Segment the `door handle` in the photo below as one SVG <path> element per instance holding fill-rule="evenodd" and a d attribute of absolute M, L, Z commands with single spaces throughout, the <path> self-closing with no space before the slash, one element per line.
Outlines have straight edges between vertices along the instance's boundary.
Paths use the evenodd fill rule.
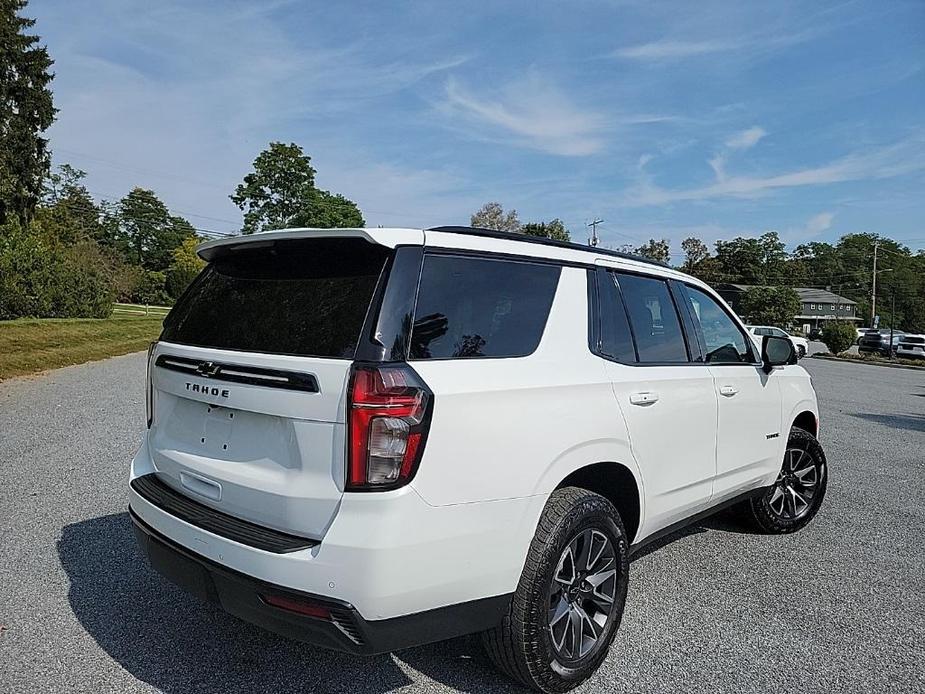
<path fill-rule="evenodd" d="M 731 397 L 737 394 L 738 390 L 733 386 L 729 385 L 721 386 L 719 390 L 720 394 L 726 397 Z"/>
<path fill-rule="evenodd" d="M 629 399 L 631 404 L 643 406 L 652 404 L 659 400 L 659 395 L 654 392 L 639 392 L 630 394 Z"/>

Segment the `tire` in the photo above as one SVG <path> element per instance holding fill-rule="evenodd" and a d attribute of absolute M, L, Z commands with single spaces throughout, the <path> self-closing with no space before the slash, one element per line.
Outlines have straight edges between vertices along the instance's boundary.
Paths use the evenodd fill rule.
<path fill-rule="evenodd" d="M 815 437 L 805 430 L 795 427 L 790 432 L 781 470 L 776 481 L 763 493 L 745 502 L 740 508 L 744 520 L 757 530 L 767 534 L 786 534 L 795 532 L 806 526 L 818 512 L 826 492 L 828 476 L 827 463 L 823 449 Z"/>
<path fill-rule="evenodd" d="M 802 345 L 798 345 L 797 348 L 797 353 L 798 359 L 803 359 L 806 355 L 806 350 Z"/>
<path fill-rule="evenodd" d="M 622 617 L 627 591 L 629 569 L 627 541 L 621 518 L 612 504 L 602 496 L 581 488 L 567 487 L 554 491 L 545 507 L 529 549 L 522 574 L 508 611 L 499 626 L 483 633 L 482 640 L 488 656 L 500 670 L 522 685 L 544 692 L 565 692 L 577 686 L 593 674 L 606 656 Z"/>

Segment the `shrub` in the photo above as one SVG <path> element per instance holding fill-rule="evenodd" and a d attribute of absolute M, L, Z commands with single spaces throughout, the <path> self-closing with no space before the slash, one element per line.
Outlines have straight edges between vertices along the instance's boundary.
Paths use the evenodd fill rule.
<path fill-rule="evenodd" d="M 110 314 L 113 296 L 110 264 L 95 242 L 87 240 L 65 247 L 43 238 L 34 227 L 24 229 L 17 224 L 9 224 L 0 229 L 0 320 L 23 317 L 104 317 Z"/>
<path fill-rule="evenodd" d="M 855 343 L 857 335 L 856 329 L 850 324 L 844 322 L 834 321 L 825 324 L 822 330 L 821 340 L 827 347 L 832 354 L 839 354 L 846 351 Z"/>
<path fill-rule="evenodd" d="M 196 253 L 199 239 L 195 237 L 187 237 L 181 245 L 172 251 L 172 262 L 166 272 L 166 291 L 173 300 L 177 299 L 205 266 L 205 262 L 200 259 Z"/>
<path fill-rule="evenodd" d="M 31 234 L 14 221 L 0 228 L 0 321 L 25 316 L 44 316 L 50 314 L 52 304 L 48 287 L 60 260 L 37 234 Z"/>
<path fill-rule="evenodd" d="M 63 253 L 63 261 L 55 278 L 56 299 L 55 314 L 60 317 L 104 318 L 110 315 L 114 298 L 110 260 L 93 241 L 83 240 L 65 249 Z"/>
<path fill-rule="evenodd" d="M 165 288 L 166 277 L 164 272 L 152 271 L 144 271 L 141 281 L 132 300 L 137 303 L 151 305 L 164 305 L 171 303 L 170 298 Z"/>

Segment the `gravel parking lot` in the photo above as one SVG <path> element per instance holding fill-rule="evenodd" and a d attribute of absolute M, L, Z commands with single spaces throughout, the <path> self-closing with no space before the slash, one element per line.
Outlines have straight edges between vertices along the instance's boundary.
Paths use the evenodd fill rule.
<path fill-rule="evenodd" d="M 317 649 L 267 634 L 194 599 L 154 574 L 136 551 L 126 508 L 127 467 L 143 428 L 143 355 L 136 354 L 0 384 L 0 692 L 257 692 L 520 691 L 497 676 L 482 656 L 476 638 L 465 638 L 364 660 Z M 813 375 L 822 406 L 822 438 L 830 463 L 829 494 L 817 519 L 803 532 L 783 538 L 744 533 L 729 516 L 718 517 L 669 538 L 633 561 L 626 614 L 615 645 L 600 672 L 580 692 L 923 692 L 925 681 L 925 372 L 805 359 L 803 363 Z"/>

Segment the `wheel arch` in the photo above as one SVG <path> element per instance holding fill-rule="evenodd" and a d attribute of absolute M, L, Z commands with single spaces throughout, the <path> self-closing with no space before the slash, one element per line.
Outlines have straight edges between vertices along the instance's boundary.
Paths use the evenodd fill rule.
<path fill-rule="evenodd" d="M 640 526 L 642 510 L 642 495 L 635 476 L 628 466 L 612 461 L 605 461 L 586 465 L 571 472 L 557 485 L 556 489 L 572 486 L 589 490 L 607 498 L 615 507 L 620 514 L 630 545 L 634 541 Z"/>
<path fill-rule="evenodd" d="M 818 435 L 818 419 L 815 413 L 809 410 L 803 410 L 793 418 L 791 427 L 796 427 L 807 431 L 815 437 Z"/>

